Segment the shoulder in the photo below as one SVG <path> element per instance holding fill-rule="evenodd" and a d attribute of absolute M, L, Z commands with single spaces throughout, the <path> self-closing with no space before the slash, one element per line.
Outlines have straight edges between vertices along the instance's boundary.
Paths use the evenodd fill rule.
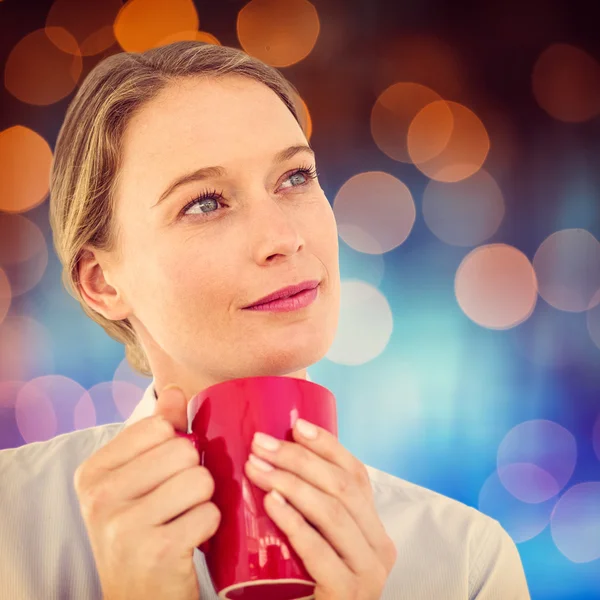
<path fill-rule="evenodd" d="M 123 427 L 125 423 L 114 423 L 62 434 L 50 439 L 0 451 L 0 505 L 5 516 L 0 529 L 0 597 L 29 599 L 46 597 L 49 589 L 61 589 L 65 599 L 78 598 L 101 598 L 101 592 L 94 561 L 74 488 L 74 474 L 78 466 L 97 449 L 114 437 Z"/>
<path fill-rule="evenodd" d="M 371 481 L 376 507 L 388 534 L 394 540 L 404 565 L 415 560 L 411 568 L 422 571 L 423 576 L 431 579 L 431 569 L 436 569 L 453 578 L 464 572 L 464 598 L 487 598 L 486 593 L 501 592 L 500 597 L 512 600 L 523 600 L 529 597 L 520 557 L 515 543 L 498 521 L 474 508 L 454 499 L 372 467 L 365 464 Z M 437 564 L 427 564 L 428 558 Z M 480 594 L 483 588 L 490 591 Z M 441 569 L 442 563 L 448 569 Z"/>
<path fill-rule="evenodd" d="M 111 439 L 124 427 L 125 423 L 112 423 L 61 434 L 48 440 L 28 443 L 19 447 L 0 450 L 0 477 L 6 485 L 1 487 L 5 495 L 10 489 L 15 489 L 24 485 L 33 486 L 40 485 L 58 477 L 74 474 L 76 469 L 86 458 Z"/>

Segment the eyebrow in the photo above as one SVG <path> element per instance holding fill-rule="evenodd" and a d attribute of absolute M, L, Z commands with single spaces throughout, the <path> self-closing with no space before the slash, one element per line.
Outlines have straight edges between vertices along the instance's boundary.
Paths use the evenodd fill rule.
<path fill-rule="evenodd" d="M 173 192 L 179 186 L 195 181 L 199 181 L 211 178 L 223 177 L 226 173 L 226 169 L 221 166 L 210 166 L 198 169 L 178 177 L 172 182 L 162 194 L 157 202 L 151 207 L 153 208 L 157 206 Z M 314 156 L 314 150 L 308 145 L 301 144 L 291 146 L 280 151 L 273 157 L 273 164 L 277 164 L 293 158 L 297 154 L 301 152 L 308 152 Z"/>

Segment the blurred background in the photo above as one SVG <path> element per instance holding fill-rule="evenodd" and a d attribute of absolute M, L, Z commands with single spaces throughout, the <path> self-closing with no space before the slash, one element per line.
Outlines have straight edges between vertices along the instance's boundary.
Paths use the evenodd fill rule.
<path fill-rule="evenodd" d="M 48 179 L 54 144 L 68 104 L 89 71 L 106 56 L 123 51 L 137 52 L 185 38 L 237 47 L 280 69 L 296 87 L 322 185 L 333 207 L 339 227 L 342 298 L 339 332 L 327 356 L 308 371 L 311 379 L 331 389 L 337 397 L 341 443 L 365 463 L 468 504 L 497 519 L 518 545 L 533 599 L 600 599 L 600 90 L 600 36 L 592 5 L 543 0 L 490 0 L 485 2 L 302 0 L 154 0 L 40 1 L 4 0 L 0 2 L 0 249 L 0 448 L 11 448 L 79 429 L 126 420 L 151 381 L 130 369 L 121 346 L 90 320 L 63 287 L 48 220 Z"/>

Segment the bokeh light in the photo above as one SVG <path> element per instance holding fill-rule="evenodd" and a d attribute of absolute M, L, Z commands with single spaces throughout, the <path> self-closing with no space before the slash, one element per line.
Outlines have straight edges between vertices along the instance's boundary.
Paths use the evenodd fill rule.
<path fill-rule="evenodd" d="M 533 265 L 537 276 L 540 296 L 553 307 L 563 311 L 580 312 L 593 308 L 592 302 L 600 303 L 600 295 L 596 296 L 596 292 L 600 289 L 600 242 L 586 229 L 565 229 L 553 233 L 542 242 L 533 259 Z"/>
<path fill-rule="evenodd" d="M 62 28 L 42 28 L 27 34 L 13 47 L 7 59 L 4 72 L 4 81 L 6 89 L 19 100 L 26 103 L 40 106 L 53 104 L 69 95 L 75 88 L 82 71 L 82 57 L 75 38 Z M 64 52 L 57 46 L 57 42 L 63 47 L 69 48 L 69 52 Z M 47 36 L 52 35 L 52 40 Z"/>
<path fill-rule="evenodd" d="M 505 211 L 503 194 L 495 180 L 483 167 L 473 175 L 458 182 L 448 183 L 430 180 L 423 194 L 422 207 L 424 219 L 430 230 L 441 240 L 449 244 L 459 246 L 475 246 L 490 238 L 498 229 L 504 217 Z"/>
<path fill-rule="evenodd" d="M 600 558 L 600 481 L 590 481 L 575 485 L 566 491 L 557 502 L 551 517 L 551 531 L 554 542 L 560 552 L 573 562 L 578 563 L 589 562 Z"/>
<path fill-rule="evenodd" d="M 243 50 L 250 55 L 255 57 L 270 65 L 277 67 L 285 67 L 298 63 L 309 55 L 316 43 L 320 30 L 320 23 L 317 11 L 312 3 L 307 0 L 287 0 L 283 2 L 276 0 L 251 0 L 239 11 L 236 25 L 238 39 Z"/>
<path fill-rule="evenodd" d="M 557 43 L 550 46 L 542 52 L 534 66 L 532 77 L 533 94 L 541 107 L 551 116 L 561 121 L 574 123 L 587 121 L 600 114 L 600 62 L 581 48 L 566 43 Z"/>
<path fill-rule="evenodd" d="M 441 100 L 433 102 L 422 109 L 413 119 L 408 132 L 408 152 L 415 166 L 431 179 L 447 182 L 455 182 L 469 177 L 479 170 L 484 163 L 490 148 L 490 140 L 484 124 L 474 112 L 459 103 Z"/>
<path fill-rule="evenodd" d="M 594 425 L 592 433 L 592 439 L 593 449 L 599 461 L 600 459 L 600 414 L 599 414 Z"/>
<path fill-rule="evenodd" d="M 95 406 L 93 400 L 88 392 L 85 392 L 75 405 L 73 411 L 73 430 L 80 430 L 97 426 L 97 416 Z"/>
<path fill-rule="evenodd" d="M 600 350 L 600 288 L 592 297 L 590 304 L 592 308 L 587 311 L 586 321 L 589 334 L 591 339 Z"/>
<path fill-rule="evenodd" d="M 83 56 L 97 55 L 107 49 L 115 43 L 113 28 L 113 23 L 122 5 L 121 0 L 104 0 L 92 2 L 83 2 L 79 0 L 54 0 L 48 12 L 46 19 L 47 35 L 59 49 L 67 53 L 72 53 L 75 48 L 79 49 Z M 65 42 L 65 37 L 57 33 L 60 28 L 68 32 L 77 42 L 77 47 Z"/>
<path fill-rule="evenodd" d="M 117 382 L 122 381 L 130 383 L 137 387 L 144 389 L 152 382 L 152 377 L 143 376 L 132 369 L 126 358 L 123 358 L 119 363 L 113 375 L 113 381 Z"/>
<path fill-rule="evenodd" d="M 545 302 L 540 301 L 536 304 L 535 313 L 515 330 L 511 340 L 519 357 L 523 357 L 533 365 L 548 368 L 562 368 L 570 365 L 576 368 L 588 366 L 595 370 L 598 363 L 598 354 L 596 347 L 590 339 L 587 329 L 585 319 L 578 313 L 559 311 Z"/>
<path fill-rule="evenodd" d="M 529 420 L 516 426 L 507 433 L 499 446 L 497 454 L 497 466 L 499 477 L 506 490 L 522 502 L 531 503 L 543 502 L 557 495 L 565 487 L 572 475 L 577 461 L 577 448 L 576 441 L 572 433 L 557 423 L 547 420 Z"/>
<path fill-rule="evenodd" d="M 386 348 L 393 330 L 393 318 L 391 309 L 385 296 L 376 288 L 364 282 L 356 280 L 350 280 L 341 282 L 341 291 L 340 312 L 336 337 L 326 356 L 331 361 L 339 364 L 350 365 L 364 364 L 380 355 Z"/>
<path fill-rule="evenodd" d="M 135 408 L 142 399 L 145 390 L 137 385 L 130 382 L 114 380 L 100 382 L 91 387 L 88 392 L 95 406 L 102 410 L 106 417 L 106 422 L 118 422 L 127 420 L 132 414 Z"/>
<path fill-rule="evenodd" d="M 413 227 L 416 217 L 416 208 L 410 191 L 406 185 L 394 176 L 380 171 L 371 171 L 354 175 L 341 186 L 333 201 L 333 208 L 340 236 L 349 246 L 358 251 L 370 254 L 385 253 L 401 245 L 408 237 Z"/>
<path fill-rule="evenodd" d="M 21 435 L 25 443 L 29 443 L 47 440 L 57 436 L 57 419 L 53 404 L 52 399 L 36 387 L 34 383 L 28 382 L 19 390 L 15 406 L 15 417 Z"/>
<path fill-rule="evenodd" d="M 529 318 L 535 307 L 537 300 L 537 285 L 535 273 L 530 262 L 522 252 L 511 246 L 504 244 L 491 244 L 476 248 L 465 257 L 458 268 L 455 280 L 455 293 L 459 306 L 470 319 L 481 326 L 493 329 L 508 329 L 516 326 Z"/>
<path fill-rule="evenodd" d="M 120 10 L 114 22 L 114 34 L 117 41 L 124 50 L 130 52 L 141 52 L 164 44 L 164 40 L 170 36 L 184 32 L 193 32 L 199 29 L 200 22 L 193 0 L 129 0 Z"/>
<path fill-rule="evenodd" d="M 32 378 L 54 370 L 54 358 L 50 333 L 44 325 L 29 317 L 8 315 L 0 325 L 0 380 L 16 379 L 26 381 Z"/>
<path fill-rule="evenodd" d="M 297 92 L 292 91 L 292 94 L 300 123 L 301 127 L 305 134 L 307 141 L 311 140 L 313 126 L 312 125 L 312 121 L 309 109 L 306 103 L 301 96 L 296 93 Z"/>
<path fill-rule="evenodd" d="M 213 35 L 204 31 L 195 31 L 192 30 L 188 31 L 183 31 L 171 34 L 159 41 L 155 46 L 162 46 L 181 41 L 197 41 L 215 45 L 222 45 L 220 41 Z"/>
<path fill-rule="evenodd" d="M 408 133 L 410 125 L 418 113 L 426 106 L 441 99 L 435 91 L 428 87 L 417 83 L 407 82 L 399 82 L 391 85 L 380 94 L 372 109 L 370 119 L 370 128 L 373 139 L 381 151 L 394 160 L 406 163 L 412 163 L 412 159 L 408 151 Z"/>
<path fill-rule="evenodd" d="M 0 132 L 0 210 L 7 212 L 24 212 L 33 208 L 43 202 L 47 195 L 49 190 L 50 169 L 53 155 L 49 144 L 37 133 L 26 127 L 16 125 Z"/>
<path fill-rule="evenodd" d="M 26 442 L 41 441 L 75 430 L 78 423 L 85 427 L 95 425 L 95 414 L 91 400 L 87 395 L 87 391 L 77 382 L 62 375 L 43 375 L 28 381 L 20 390 L 17 397 L 15 408 L 17 423 L 22 436 Z"/>
<path fill-rule="evenodd" d="M 445 98 L 456 100 L 463 90 L 465 82 L 464 63 L 454 47 L 440 37 L 430 33 L 417 33 L 406 31 L 400 36 L 379 36 L 374 40 L 376 56 L 372 66 L 373 72 L 371 78 L 379 87 L 388 86 L 393 82 L 414 82 L 433 89 Z"/>
<path fill-rule="evenodd" d="M 11 304 L 12 296 L 11 288 L 10 283 L 7 276 L 2 268 L 0 268 L 0 324 L 2 323 L 8 313 Z"/>
<path fill-rule="evenodd" d="M 144 392 L 151 383 L 153 378 L 144 376 L 134 371 L 125 357 L 120 362 L 115 371 L 113 377 L 113 385 L 110 392 L 115 405 L 120 415 L 126 419 L 131 415 L 136 405 L 141 399 Z"/>
<path fill-rule="evenodd" d="M 555 504 L 554 500 L 534 504 L 522 502 L 516 498 L 505 489 L 496 470 L 486 480 L 481 488 L 478 498 L 478 507 L 480 511 L 499 521 L 502 526 L 516 543 L 521 543 L 532 539 L 541 533 L 549 523 L 551 514 Z"/>
<path fill-rule="evenodd" d="M 4 271 L 10 282 L 12 296 L 18 296 L 32 289 L 38 284 L 48 265 L 48 248 L 43 234 L 38 226 L 26 217 L 16 214 L 8 214 L 0 212 L 0 266 Z"/>

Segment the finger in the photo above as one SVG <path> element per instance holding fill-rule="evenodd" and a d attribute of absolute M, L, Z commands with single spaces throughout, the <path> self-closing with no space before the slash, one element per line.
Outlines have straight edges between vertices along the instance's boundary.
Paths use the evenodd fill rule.
<path fill-rule="evenodd" d="M 85 464 L 85 472 L 94 475 L 117 469 L 128 463 L 136 457 L 172 438 L 174 434 L 173 426 L 161 416 L 153 416 L 144 418 L 121 431 L 121 433 L 99 449 L 77 468 L 80 473 L 82 468 Z"/>
<path fill-rule="evenodd" d="M 196 465 L 179 472 L 152 491 L 141 498 L 130 518 L 143 520 L 144 524 L 158 525 L 167 523 L 192 507 L 207 502 L 212 498 L 214 491 L 214 480 L 206 468 Z"/>
<path fill-rule="evenodd" d="M 308 441 L 316 449 L 313 450 L 298 443 L 279 440 L 279 449 L 272 451 L 262 448 L 253 441 L 252 452 L 280 469 L 291 472 L 318 489 L 339 500 L 344 506 L 366 539 L 371 548 L 380 556 L 387 556 L 390 540 L 376 510 L 373 498 L 365 495 L 354 477 L 336 464 L 323 458 L 316 453 L 321 441 L 323 446 L 329 445 L 330 440 L 317 438 Z M 340 444 L 335 440 L 334 448 Z"/>
<path fill-rule="evenodd" d="M 335 435 L 325 429 L 301 419 L 297 419 L 292 429 L 293 439 L 303 446 L 308 448 L 325 460 L 339 467 L 344 471 L 352 475 L 358 483 L 361 490 L 368 497 L 373 497 L 373 492 L 369 476 L 364 464 L 360 461 L 348 450 L 343 446 Z M 307 437 L 303 432 L 302 427 L 307 427 L 314 432 L 314 437 Z"/>
<path fill-rule="evenodd" d="M 358 574 L 370 568 L 377 558 L 362 532 L 345 507 L 339 500 L 318 489 L 290 472 L 278 469 L 265 472 L 249 461 L 245 468 L 247 476 L 266 492 L 276 488 L 307 521 L 315 527 L 345 562 L 351 571 Z"/>
<path fill-rule="evenodd" d="M 188 431 L 187 400 L 185 394 L 181 388 L 175 384 L 168 384 L 158 395 L 154 409 L 154 414 L 160 414 L 173 425 L 176 430 L 184 432 Z"/>
<path fill-rule="evenodd" d="M 184 469 L 188 469 L 198 466 L 200 461 L 198 452 L 188 441 L 178 437 L 173 438 L 139 456 L 119 469 L 112 471 L 106 475 L 106 485 L 111 489 L 120 489 L 123 501 L 131 501 L 143 497 Z"/>
<path fill-rule="evenodd" d="M 282 504 L 270 494 L 266 494 L 264 501 L 265 510 L 269 516 L 287 537 L 293 548 L 303 561 L 304 565 L 311 576 L 317 582 L 316 597 L 351 598 L 353 575 L 348 567 L 330 544 L 324 539 L 322 535 L 307 522 L 303 515 L 281 496 L 286 504 Z M 335 588 L 327 588 L 325 582 L 335 582 Z"/>

